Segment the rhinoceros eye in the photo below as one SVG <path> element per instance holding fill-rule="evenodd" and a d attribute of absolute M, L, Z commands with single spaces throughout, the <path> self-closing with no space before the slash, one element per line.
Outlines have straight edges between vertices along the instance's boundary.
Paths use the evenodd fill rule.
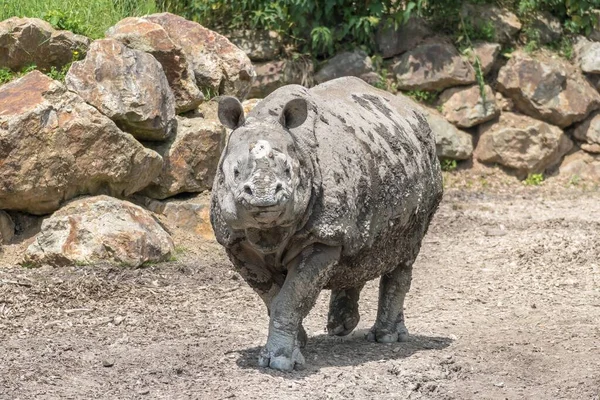
<path fill-rule="evenodd" d="M 240 173 L 238 168 L 236 167 L 235 166 L 233 170 L 234 176 L 234 178 L 238 178 Z"/>
<path fill-rule="evenodd" d="M 285 170 L 284 168 L 284 172 L 289 179 L 291 175 L 291 173 L 289 165 L 286 165 Z"/>

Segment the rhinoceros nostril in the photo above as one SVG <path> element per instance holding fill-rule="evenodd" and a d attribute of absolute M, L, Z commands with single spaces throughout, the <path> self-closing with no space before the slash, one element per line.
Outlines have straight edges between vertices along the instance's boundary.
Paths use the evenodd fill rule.
<path fill-rule="evenodd" d="M 283 191 L 283 187 L 281 183 L 278 183 L 276 186 L 275 192 L 276 194 L 279 193 L 282 189 Z"/>
<path fill-rule="evenodd" d="M 249 195 L 252 195 L 253 193 L 251 187 L 247 184 L 245 185 L 244 186 L 244 192 Z"/>

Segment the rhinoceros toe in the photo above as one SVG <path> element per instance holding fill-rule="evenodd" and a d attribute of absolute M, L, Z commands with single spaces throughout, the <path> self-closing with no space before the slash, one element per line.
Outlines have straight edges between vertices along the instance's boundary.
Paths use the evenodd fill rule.
<path fill-rule="evenodd" d="M 394 330 L 385 329 L 381 329 L 375 326 L 370 330 L 366 337 L 368 341 L 375 342 L 384 343 L 405 342 L 409 340 L 409 335 L 408 331 L 403 322 L 398 322 Z"/>
<path fill-rule="evenodd" d="M 299 370 L 304 369 L 305 363 L 305 358 L 297 347 L 292 351 L 290 355 L 276 351 L 270 351 L 266 346 L 261 351 L 258 360 L 259 367 L 267 367 L 285 372 L 289 372 L 295 369 Z"/>

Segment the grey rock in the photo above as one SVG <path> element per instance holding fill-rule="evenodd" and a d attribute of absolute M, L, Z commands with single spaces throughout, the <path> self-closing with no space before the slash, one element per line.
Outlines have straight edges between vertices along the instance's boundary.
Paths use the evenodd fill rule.
<path fill-rule="evenodd" d="M 8 213 L 0 209 L 0 244 L 6 244 L 10 242 L 14 236 L 15 232 L 15 225 Z"/>
<path fill-rule="evenodd" d="M 478 58 L 482 72 L 485 75 L 489 73 L 496 62 L 501 50 L 501 45 L 497 43 L 479 42 L 475 42 L 473 45 L 473 49 L 467 49 L 467 56 L 470 63 L 475 67 L 476 59 Z"/>
<path fill-rule="evenodd" d="M 490 24 L 493 29 L 493 41 L 501 43 L 506 43 L 511 42 L 514 37 L 521 29 L 522 25 L 517 16 L 513 13 L 506 9 L 487 4 L 472 4 L 464 1 L 461 11 L 464 21 L 470 21 L 473 26 L 477 28 L 484 28 L 486 24 Z"/>
<path fill-rule="evenodd" d="M 434 90 L 439 91 L 454 86 L 471 84 L 476 82 L 475 72 L 472 66 L 460 56 L 454 45 L 446 41 L 437 41 L 432 39 L 420 45 L 411 51 L 404 53 L 393 66 L 393 70 L 396 75 L 398 90 Z"/>
<path fill-rule="evenodd" d="M 368 336 L 370 340 L 386 343 L 407 340 L 408 333 L 404 324 L 403 299 L 410 286 L 411 269 L 430 221 L 442 197 L 442 179 L 433 134 L 425 116 L 404 99 L 373 88 L 358 78 L 345 77 L 324 83 L 309 90 L 295 84 L 280 88 L 264 99 L 245 117 L 240 103 L 232 97 L 221 99 L 218 112 L 221 121 L 233 130 L 220 162 L 212 192 L 211 221 L 217 241 L 223 245 L 236 269 L 268 306 L 270 320 L 268 342 L 259 355 L 259 365 L 287 371 L 306 363 L 300 351 L 305 338 L 301 324 L 322 289 L 333 289 L 327 326 L 331 335 L 347 335 L 354 329 L 359 319 L 357 303 L 360 291 L 366 281 L 383 275 L 378 319 Z"/>
<path fill-rule="evenodd" d="M 318 83 L 322 83 L 337 78 L 347 76 L 352 76 L 359 77 L 364 74 L 374 71 L 374 67 L 368 54 L 361 50 L 356 50 L 352 52 L 346 52 L 340 53 L 325 62 L 325 64 L 319 69 L 315 75 L 315 81 Z"/>
<path fill-rule="evenodd" d="M 506 112 L 501 114 L 499 120 L 485 123 L 479 126 L 480 137 L 474 156 L 480 161 L 486 163 L 497 163 L 514 170 L 519 177 L 524 178 L 530 173 L 542 173 L 549 168 L 559 163 L 564 155 L 572 148 L 573 144 L 560 128 L 527 116 Z"/>
<path fill-rule="evenodd" d="M 57 266 L 79 264 L 88 264 L 102 261 L 133 266 L 139 266 L 146 262 L 167 261 L 174 249 L 173 241 L 169 235 L 154 218 L 151 213 L 136 205 L 107 196 L 98 196 L 73 200 L 42 222 L 41 231 L 26 251 L 25 261 L 39 265 L 44 264 Z"/>
<path fill-rule="evenodd" d="M 591 154 L 585 151 L 580 150 L 566 156 L 559 169 L 559 175 L 568 179 L 582 179 L 586 181 L 596 182 L 600 182 L 600 154 Z"/>
<path fill-rule="evenodd" d="M 144 147 L 129 134 L 123 132 L 107 117 L 91 106 L 85 103 L 81 97 L 67 90 L 65 86 L 38 71 L 34 71 L 21 78 L 0 87 L 0 181 L 0 209 L 17 210 L 39 215 L 49 213 L 58 209 L 62 203 L 79 195 L 92 194 L 109 194 L 115 196 L 128 196 L 142 189 L 152 181 L 161 170 L 162 160 L 158 154 Z"/>
<path fill-rule="evenodd" d="M 161 25 L 166 31 L 172 41 L 182 49 L 192 66 L 198 87 L 204 92 L 221 95 L 231 95 L 243 100 L 248 93 L 256 76 L 254 68 L 249 58 L 243 51 L 233 44 L 225 37 L 216 32 L 210 30 L 197 23 L 170 13 L 160 13 L 145 16 L 144 19 Z"/>
<path fill-rule="evenodd" d="M 481 90 L 478 84 L 466 88 L 458 87 L 445 90 L 440 96 L 439 101 L 442 105 L 442 114 L 448 121 L 459 127 L 466 128 L 472 127 L 495 118 L 500 114 L 500 108 L 497 107 L 494 93 L 489 85 L 484 86 L 485 101 L 481 94 Z"/>
<path fill-rule="evenodd" d="M 535 16 L 531 24 L 530 28 L 534 30 L 538 37 L 539 44 L 545 44 L 559 40 L 561 37 L 563 32 L 560 20 L 548 12 L 544 11 Z"/>
<path fill-rule="evenodd" d="M 402 97 L 404 101 L 408 102 L 415 108 L 422 112 L 426 117 L 435 139 L 436 147 L 436 154 L 440 160 L 450 159 L 451 160 L 465 160 L 471 158 L 473 151 L 473 139 L 471 135 L 463 131 L 458 129 L 452 124 L 447 121 L 436 109 L 430 108 L 416 102 L 409 97 L 400 93 L 396 96 Z"/>
<path fill-rule="evenodd" d="M 37 18 L 23 18 L 13 17 L 0 22 L 0 68 L 7 67 L 17 72 L 34 63 L 37 68 L 46 71 L 54 67 L 59 69 L 73 61 L 74 58 L 83 57 L 90 43 L 88 38 L 68 31 L 56 30 L 47 22 Z"/>
<path fill-rule="evenodd" d="M 129 48 L 119 41 L 112 39 L 104 39 L 92 42 L 85 60 L 73 63 L 65 79 L 67 87 L 81 96 L 87 103 L 92 105 L 115 122 L 122 129 L 141 140 L 165 140 L 171 136 L 175 127 L 175 100 L 161 65 L 153 56 L 144 52 Z"/>
<path fill-rule="evenodd" d="M 573 136 L 578 140 L 584 142 L 588 144 L 593 144 L 600 145 L 600 112 L 596 111 L 590 115 L 587 119 L 575 127 L 573 131 Z"/>
<path fill-rule="evenodd" d="M 232 43 L 244 51 L 251 61 L 256 61 L 261 62 L 275 60 L 281 55 L 284 46 L 282 38 L 277 32 L 264 30 L 252 29 L 254 30 L 235 30 L 225 35 Z"/>
<path fill-rule="evenodd" d="M 176 112 L 181 113 L 194 109 L 204 100 L 203 94 L 196 85 L 194 73 L 191 65 L 182 49 L 172 41 L 162 26 L 142 18 L 129 17 L 122 20 L 107 30 L 106 36 L 120 41 L 130 48 L 146 52 L 152 55 L 161 65 L 174 96 Z"/>
<path fill-rule="evenodd" d="M 473 150 L 473 139 L 471 135 L 458 129 L 441 116 L 436 112 L 430 110 L 428 114 L 428 121 L 435 136 L 436 144 L 436 152 L 439 159 L 464 160 L 468 159 L 472 156 Z"/>
<path fill-rule="evenodd" d="M 591 42 L 584 39 L 583 40 L 579 40 L 575 46 L 576 57 L 583 72 L 591 74 L 600 74 L 600 42 Z"/>
<path fill-rule="evenodd" d="M 376 35 L 376 44 L 383 58 L 390 58 L 413 49 L 427 38 L 434 34 L 423 19 L 416 17 L 411 17 L 407 22 L 396 29 L 392 24 L 387 25 L 383 22 L 378 29 Z"/>
<path fill-rule="evenodd" d="M 259 63 L 255 65 L 256 77 L 248 94 L 248 98 L 261 98 L 265 97 L 277 89 L 288 84 L 299 84 L 305 86 L 312 86 L 314 81 L 314 65 L 311 59 L 304 57 L 300 57 L 296 59 L 288 59 L 263 63 Z"/>
<path fill-rule="evenodd" d="M 182 193 L 193 193 L 208 190 L 212 187 L 213 181 L 220 155 L 225 143 L 225 130 L 217 121 L 200 118 L 185 118 L 177 116 L 177 132 L 168 142 L 154 143 L 147 143 L 147 147 L 157 152 L 163 159 L 163 167 L 161 173 L 140 193 L 153 198 L 162 199 Z"/>
<path fill-rule="evenodd" d="M 533 117 L 564 128 L 587 117 L 590 113 L 600 107 L 600 95 L 585 78 L 582 74 L 566 61 L 554 57 L 544 52 L 539 52 L 534 56 L 519 51 L 514 53 L 506 65 L 499 71 L 496 88 L 505 96 L 512 99 L 517 109 Z"/>

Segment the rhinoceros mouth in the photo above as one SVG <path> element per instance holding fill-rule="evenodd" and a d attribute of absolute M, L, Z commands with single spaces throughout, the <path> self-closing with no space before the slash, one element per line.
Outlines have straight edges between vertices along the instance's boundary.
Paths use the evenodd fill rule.
<path fill-rule="evenodd" d="M 279 217 L 283 214 L 283 210 L 269 210 L 267 211 L 256 211 L 252 213 L 253 218 L 258 222 L 262 224 L 272 224 L 276 222 Z"/>

